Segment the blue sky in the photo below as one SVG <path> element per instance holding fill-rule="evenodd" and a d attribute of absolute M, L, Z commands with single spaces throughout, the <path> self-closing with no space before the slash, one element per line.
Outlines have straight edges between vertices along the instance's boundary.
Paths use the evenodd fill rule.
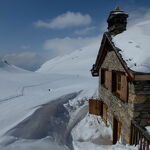
<path fill-rule="evenodd" d="M 58 55 L 62 55 L 70 52 L 73 50 L 83 46 L 85 46 L 80 43 L 86 44 L 95 39 L 95 38 L 103 33 L 106 26 L 106 20 L 109 13 L 118 4 L 124 11 L 132 14 L 131 17 L 134 21 L 133 17 L 137 18 L 148 13 L 150 8 L 150 0 L 0 0 L 0 57 L 6 59 L 11 63 L 27 69 L 33 70 L 40 66 L 43 62 L 54 57 Z"/>

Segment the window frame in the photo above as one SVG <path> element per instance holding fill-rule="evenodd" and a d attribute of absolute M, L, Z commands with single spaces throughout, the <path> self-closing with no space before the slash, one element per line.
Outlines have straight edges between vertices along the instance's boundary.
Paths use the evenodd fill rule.
<path fill-rule="evenodd" d="M 113 70 L 112 71 L 112 93 L 116 96 L 122 101 L 124 102 L 128 101 L 128 87 L 126 87 L 127 89 L 127 100 L 122 99 L 121 96 L 121 95 L 123 91 L 122 90 L 122 85 L 123 87 L 122 82 L 122 77 L 125 76 L 126 76 L 124 72 Z M 119 84 L 118 82 L 119 80 Z"/>
<path fill-rule="evenodd" d="M 105 68 L 101 68 L 101 86 L 102 84 L 105 88 L 106 86 L 105 87 L 106 82 L 106 71 L 107 71 L 109 70 Z"/>

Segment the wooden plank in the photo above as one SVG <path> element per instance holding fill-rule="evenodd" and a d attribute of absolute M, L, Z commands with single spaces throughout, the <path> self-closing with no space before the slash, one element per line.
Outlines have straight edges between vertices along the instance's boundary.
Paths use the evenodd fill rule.
<path fill-rule="evenodd" d="M 135 75 L 135 80 L 150 80 L 150 75 Z"/>
<path fill-rule="evenodd" d="M 112 72 L 110 71 L 105 71 L 105 87 L 111 91 L 112 91 Z"/>
<path fill-rule="evenodd" d="M 95 115 L 100 115 L 101 113 L 101 101 L 97 99 L 89 99 L 89 113 Z"/>
<path fill-rule="evenodd" d="M 121 122 L 118 121 L 118 125 L 117 138 L 118 142 L 119 141 L 121 133 L 121 126 L 122 126 Z"/>
<path fill-rule="evenodd" d="M 105 104 L 103 104 L 103 118 L 106 122 L 107 120 L 107 105 Z"/>

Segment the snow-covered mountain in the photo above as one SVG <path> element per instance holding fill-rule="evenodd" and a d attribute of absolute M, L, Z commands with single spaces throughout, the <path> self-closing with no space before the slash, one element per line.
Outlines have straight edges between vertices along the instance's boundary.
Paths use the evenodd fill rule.
<path fill-rule="evenodd" d="M 73 53 L 66 55 L 62 57 L 57 57 L 49 61 L 48 61 L 44 64 L 42 66 L 37 72 L 52 73 L 64 74 L 75 75 L 81 75 L 91 77 L 90 70 L 92 67 L 92 65 L 95 61 L 96 55 L 97 57 L 98 50 L 100 43 L 100 39 L 99 39 L 92 44 L 75 51 Z"/>
<path fill-rule="evenodd" d="M 102 127 L 91 126 L 91 118 L 94 122 L 94 117 L 88 117 L 82 121 L 80 125 L 74 131 L 71 138 L 71 131 L 74 127 L 87 113 L 87 109 L 88 99 L 92 97 L 96 97 L 98 79 L 91 77 L 90 70 L 98 52 L 99 44 L 99 40 L 94 42 L 94 43 L 73 52 L 73 53 L 60 57 L 55 58 L 43 64 L 41 68 L 35 72 L 26 71 L 2 61 L 0 61 L 0 150 L 10 150 L 14 149 L 25 150 L 45 150 L 49 149 L 62 150 L 72 150 L 84 149 L 83 142 L 77 142 L 81 135 L 76 133 L 84 133 L 83 138 L 87 139 L 86 134 L 86 130 L 90 130 L 88 137 L 98 138 L 100 135 Z M 90 148 L 106 150 L 116 148 L 109 146 L 97 146 L 93 143 Z M 115 147 L 126 150 L 131 148 L 118 145 Z M 86 144 L 89 145 L 91 141 L 87 141 Z M 73 140 L 77 140 L 72 143 L 72 136 Z M 110 129 L 105 129 L 106 131 L 110 131 Z M 87 126 L 85 131 L 84 126 Z"/>
<path fill-rule="evenodd" d="M 1 60 L 0 58 L 0 72 L 10 72 L 14 73 L 12 72 L 17 73 L 22 73 L 29 72 L 13 65 L 9 64 L 6 60 Z"/>

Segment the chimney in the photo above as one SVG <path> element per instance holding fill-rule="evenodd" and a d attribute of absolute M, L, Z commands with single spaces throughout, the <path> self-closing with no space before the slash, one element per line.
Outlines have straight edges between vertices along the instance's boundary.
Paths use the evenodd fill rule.
<path fill-rule="evenodd" d="M 120 10 L 119 6 L 118 6 L 114 9 L 116 10 L 111 11 L 109 16 L 107 20 L 108 26 L 108 30 L 110 34 L 115 36 L 116 35 L 121 33 L 126 30 L 126 29 L 128 14 L 127 14 Z"/>

